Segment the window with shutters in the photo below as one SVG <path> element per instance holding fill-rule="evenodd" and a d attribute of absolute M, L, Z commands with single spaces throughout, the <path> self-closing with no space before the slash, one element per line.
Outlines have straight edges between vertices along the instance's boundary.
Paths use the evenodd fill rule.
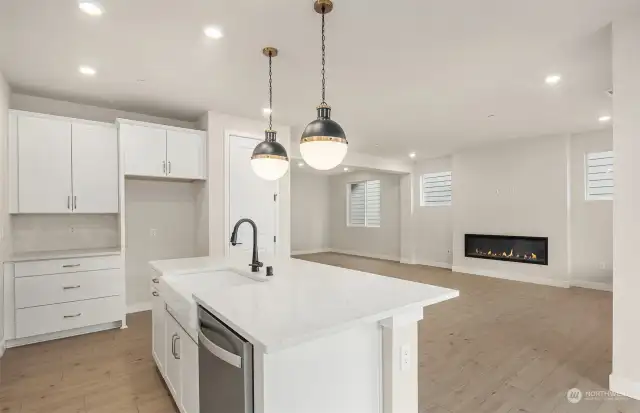
<path fill-rule="evenodd" d="M 437 206 L 451 206 L 452 202 L 452 173 L 450 171 L 446 172 L 432 173 L 421 175 L 421 206 L 428 206 L 432 207 Z"/>
<path fill-rule="evenodd" d="M 585 194 L 586 200 L 612 200 L 614 192 L 614 156 L 612 151 L 606 152 L 588 153 L 585 158 Z"/>
<path fill-rule="evenodd" d="M 381 188 L 379 179 L 369 181 L 356 182 L 347 184 L 348 200 L 348 226 L 371 227 L 379 227 L 381 220 L 380 212 Z"/>

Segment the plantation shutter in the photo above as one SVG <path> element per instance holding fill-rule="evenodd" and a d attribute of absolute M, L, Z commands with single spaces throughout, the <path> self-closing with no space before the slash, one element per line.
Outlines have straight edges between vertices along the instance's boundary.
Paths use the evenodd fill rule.
<path fill-rule="evenodd" d="M 366 182 L 350 183 L 349 200 L 349 224 L 353 226 L 364 226 L 366 222 L 366 217 L 365 213 L 366 209 Z"/>
<path fill-rule="evenodd" d="M 373 227 L 379 227 L 381 219 L 380 214 L 381 192 L 381 186 L 379 180 L 372 181 L 366 181 L 366 226 Z"/>
<path fill-rule="evenodd" d="M 452 189 L 451 185 L 452 181 L 452 173 L 450 172 L 445 172 L 425 174 L 422 177 L 422 206 L 450 206 L 452 202 Z"/>
<path fill-rule="evenodd" d="M 593 153 L 587 154 L 586 165 L 586 200 L 609 200 L 613 199 L 614 189 L 614 158 L 612 150 L 607 152 Z"/>

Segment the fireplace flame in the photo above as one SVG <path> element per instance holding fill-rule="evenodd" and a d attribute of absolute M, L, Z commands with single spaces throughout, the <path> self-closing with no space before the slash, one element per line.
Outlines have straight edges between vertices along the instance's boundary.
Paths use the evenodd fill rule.
<path fill-rule="evenodd" d="M 494 257 L 515 258 L 521 259 L 521 255 L 519 254 L 514 255 L 513 249 L 511 249 L 509 253 L 505 251 L 496 253 L 490 250 L 486 253 L 476 247 L 475 252 L 477 255 L 481 255 Z M 537 260 L 538 258 L 536 254 L 532 252 L 533 253 L 525 253 L 522 258 L 526 260 Z"/>

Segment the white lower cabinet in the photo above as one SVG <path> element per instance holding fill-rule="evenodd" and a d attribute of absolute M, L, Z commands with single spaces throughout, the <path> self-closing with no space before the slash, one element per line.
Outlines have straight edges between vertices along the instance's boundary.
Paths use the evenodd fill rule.
<path fill-rule="evenodd" d="M 165 347 L 166 351 L 165 364 L 165 375 L 167 386 L 177 402 L 180 400 L 180 380 L 181 376 L 179 347 L 180 335 L 179 336 L 180 327 L 176 321 L 168 312 L 165 316 Z"/>
<path fill-rule="evenodd" d="M 199 413 L 199 382 L 198 345 L 179 323 L 175 319 L 162 297 L 155 288 L 152 288 L 153 299 L 152 316 L 153 337 L 152 352 L 158 368 L 161 373 L 172 396 L 181 413 Z"/>

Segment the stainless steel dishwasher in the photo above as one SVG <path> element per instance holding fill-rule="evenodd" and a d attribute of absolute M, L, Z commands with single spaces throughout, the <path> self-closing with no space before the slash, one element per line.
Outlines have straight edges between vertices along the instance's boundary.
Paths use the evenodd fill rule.
<path fill-rule="evenodd" d="M 199 306 L 198 310 L 199 324 L 199 381 L 200 413 L 253 413 L 253 346 L 205 309 Z"/>

